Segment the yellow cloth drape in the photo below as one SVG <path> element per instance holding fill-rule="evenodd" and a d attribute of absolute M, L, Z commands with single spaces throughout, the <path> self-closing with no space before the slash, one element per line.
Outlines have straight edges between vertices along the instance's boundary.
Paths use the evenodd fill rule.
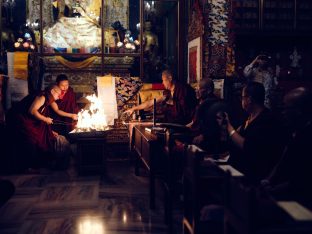
<path fill-rule="evenodd" d="M 144 103 L 146 101 L 163 96 L 163 90 L 143 90 L 139 92 L 140 98 L 142 103 Z"/>
<path fill-rule="evenodd" d="M 144 83 L 141 88 L 141 91 L 145 90 L 149 90 L 152 89 L 152 83 Z"/>
<path fill-rule="evenodd" d="M 113 79 L 112 75 L 107 75 L 105 76 L 97 77 L 97 84 L 98 86 L 108 88 L 106 87 L 111 87 L 112 83 L 112 77 Z"/>
<path fill-rule="evenodd" d="M 13 66 L 14 72 L 14 78 L 20 79 L 27 80 L 28 76 L 28 52 L 15 52 L 14 55 L 14 68 Z"/>
<path fill-rule="evenodd" d="M 65 66 L 71 69 L 79 69 L 87 67 L 91 64 L 93 63 L 96 58 L 96 56 L 91 57 L 79 62 L 75 62 L 69 61 L 60 56 L 56 56 L 56 60 L 58 61 Z"/>
<path fill-rule="evenodd" d="M 56 9 L 58 6 L 58 2 L 57 1 L 53 1 L 52 4 Z"/>

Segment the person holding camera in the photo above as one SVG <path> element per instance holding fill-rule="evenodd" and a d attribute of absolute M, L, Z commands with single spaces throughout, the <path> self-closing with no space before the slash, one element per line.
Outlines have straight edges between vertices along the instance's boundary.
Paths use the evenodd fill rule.
<path fill-rule="evenodd" d="M 266 108 L 272 109 L 274 101 L 274 91 L 276 87 L 276 83 L 271 66 L 271 57 L 266 55 L 258 55 L 251 63 L 244 68 L 244 76 L 250 81 L 261 83 L 264 87 L 265 91 L 265 99 L 264 104 Z"/>
<path fill-rule="evenodd" d="M 242 89 L 241 103 L 242 107 L 248 115 L 248 117 L 244 123 L 238 128 L 234 128 L 229 118 L 227 113 L 225 113 L 225 121 L 230 142 L 230 155 L 229 163 L 237 169 L 245 174 L 246 178 L 255 183 L 259 183 L 261 179 L 265 178 L 269 174 L 280 158 L 285 144 L 285 134 L 280 120 L 277 116 L 264 106 L 264 101 L 265 93 L 263 85 L 257 82 L 250 82 Z"/>

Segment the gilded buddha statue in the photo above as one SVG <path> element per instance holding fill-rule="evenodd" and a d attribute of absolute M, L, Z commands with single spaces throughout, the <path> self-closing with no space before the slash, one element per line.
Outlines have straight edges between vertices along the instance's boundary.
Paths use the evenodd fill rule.
<path fill-rule="evenodd" d="M 150 21 L 146 21 L 144 25 L 143 42 L 144 40 L 144 52 L 153 53 L 155 53 L 158 48 L 158 37 L 155 33 L 151 31 L 152 29 L 152 25 Z"/>
<path fill-rule="evenodd" d="M 58 0 L 53 3 L 53 7 L 57 7 L 58 11 L 57 21 L 50 27 L 45 29 L 44 36 L 44 46 L 48 48 L 55 48 L 58 50 L 62 51 L 66 48 L 68 53 L 72 48 L 90 48 L 84 52 L 88 53 L 96 51 L 101 45 L 101 29 L 99 23 L 99 17 L 101 4 L 101 0 L 83 0 L 79 1 L 75 0 Z M 64 13 L 69 10 L 69 15 Z M 65 17 L 70 16 L 72 17 Z"/>
<path fill-rule="evenodd" d="M 13 49 L 14 47 L 15 37 L 13 31 L 9 28 L 7 27 L 6 22 L 6 18 L 3 18 L 2 21 L 1 37 L 2 47 L 3 45 L 2 49 L 3 51 L 7 51 Z"/>
<path fill-rule="evenodd" d="M 158 37 L 152 30 L 152 24 L 150 21 L 146 21 L 144 24 L 143 42 L 144 54 L 144 62 L 145 60 L 144 69 L 145 69 L 144 76 L 144 81 L 147 82 L 158 82 L 158 74 L 159 72 L 157 71 L 160 63 L 159 50 Z"/>

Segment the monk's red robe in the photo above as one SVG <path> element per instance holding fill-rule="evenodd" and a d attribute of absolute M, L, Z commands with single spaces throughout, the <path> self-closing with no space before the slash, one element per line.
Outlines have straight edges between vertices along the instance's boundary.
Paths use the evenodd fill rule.
<path fill-rule="evenodd" d="M 32 94 L 27 96 L 9 110 L 7 117 L 7 125 L 10 133 L 14 142 L 14 147 L 20 152 L 26 156 L 33 155 L 49 154 L 54 152 L 54 146 L 56 139 L 52 132 L 51 126 L 42 121 L 37 119 L 29 113 L 29 109 L 33 102 L 37 96 L 45 96 L 45 103 L 39 108 L 39 112 L 44 116 L 49 117 L 49 106 L 54 100 L 52 96 L 46 90 L 38 94 Z"/>
<path fill-rule="evenodd" d="M 176 82 L 174 93 L 172 98 L 169 92 L 169 97 L 170 95 L 169 99 L 172 99 L 172 105 L 166 104 L 165 103 L 164 111 L 165 117 L 165 121 L 171 123 L 176 123 L 185 125 L 191 122 L 194 114 L 197 103 L 197 101 L 195 91 L 192 87 L 187 84 L 177 83 Z"/>
<path fill-rule="evenodd" d="M 76 101 L 75 93 L 71 87 L 69 87 L 63 98 L 56 101 L 57 104 L 59 109 L 65 112 L 69 113 L 73 113 L 77 114 L 79 110 Z M 71 131 L 72 131 L 75 125 L 75 122 L 70 118 L 57 115 L 52 109 L 51 114 L 51 115 L 53 119 L 56 124 L 52 126 L 52 129 L 58 133 L 65 136 Z M 57 120 L 61 121 L 68 124 L 69 125 L 63 124 L 57 124 Z"/>

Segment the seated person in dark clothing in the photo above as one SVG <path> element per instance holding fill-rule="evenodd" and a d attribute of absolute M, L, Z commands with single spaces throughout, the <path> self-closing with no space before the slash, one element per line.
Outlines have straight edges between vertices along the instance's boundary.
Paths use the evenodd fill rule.
<path fill-rule="evenodd" d="M 312 188 L 310 179 L 312 178 L 312 171 L 311 167 L 312 163 L 311 151 L 312 143 L 312 110 L 311 106 L 312 100 L 312 91 L 302 87 L 293 90 L 284 96 L 284 111 L 283 113 L 287 128 L 290 132 L 289 139 L 284 151 L 281 159 L 268 178 L 262 182 L 262 183 L 274 197 L 280 200 L 295 200 L 312 209 Z"/>
<path fill-rule="evenodd" d="M 22 163 L 19 165 L 26 167 L 38 167 L 40 162 L 46 158 L 54 155 L 54 147 L 58 134 L 52 131 L 51 124 L 53 124 L 53 120 L 49 114 L 49 106 L 62 95 L 60 88 L 56 86 L 53 86 L 37 94 L 31 94 L 27 96 L 8 111 L 7 122 L 8 129 L 11 135 L 11 142 L 18 146 L 16 149 L 18 150 L 17 155 Z"/>
<path fill-rule="evenodd" d="M 76 103 L 76 99 L 75 94 L 72 88 L 70 87 L 69 86 L 69 82 L 67 76 L 63 74 L 57 76 L 56 81 L 57 86 L 61 89 L 61 94 L 60 99 L 59 99 L 52 103 L 50 107 L 51 107 L 53 111 L 51 111 L 51 116 L 55 121 L 59 121 L 64 124 L 52 125 L 52 129 L 56 132 L 64 136 L 66 136 L 69 132 L 73 130 L 74 126 L 74 124 L 73 120 L 77 120 L 78 107 Z"/>
<path fill-rule="evenodd" d="M 214 95 L 214 84 L 212 79 L 204 79 L 199 82 L 197 90 L 197 97 L 199 101 L 199 104 L 196 109 L 193 120 L 190 124 L 186 125 L 191 128 L 192 134 L 194 137 L 192 143 L 199 146 L 208 152 L 213 153 L 220 153 L 226 151 L 226 145 L 227 137 L 223 136 L 226 136 L 227 132 L 222 132 L 222 126 L 219 126 L 217 119 L 217 115 L 221 113 L 228 112 L 228 108 L 224 101 Z"/>
<path fill-rule="evenodd" d="M 156 103 L 162 103 L 164 111 L 165 117 L 164 122 L 180 124 L 184 125 L 191 122 L 195 109 L 197 102 L 195 92 L 193 88 L 187 84 L 184 84 L 177 82 L 173 79 L 173 73 L 169 70 L 164 70 L 162 73 L 162 82 L 166 90 L 165 89 L 164 95 L 156 99 Z M 131 115 L 134 111 L 139 110 L 147 109 L 153 106 L 153 100 L 149 100 L 137 106 L 134 106 L 125 112 Z"/>
<path fill-rule="evenodd" d="M 269 173 L 276 164 L 281 156 L 285 141 L 282 126 L 280 122 L 268 109 L 264 107 L 264 88 L 262 84 L 255 82 L 250 82 L 242 89 L 242 107 L 249 115 L 245 123 L 237 129 L 235 130 L 228 118 L 226 113 L 227 128 L 230 140 L 233 143 L 230 149 L 230 156 L 229 163 L 236 168 L 245 174 L 250 181 L 257 183 Z"/>

